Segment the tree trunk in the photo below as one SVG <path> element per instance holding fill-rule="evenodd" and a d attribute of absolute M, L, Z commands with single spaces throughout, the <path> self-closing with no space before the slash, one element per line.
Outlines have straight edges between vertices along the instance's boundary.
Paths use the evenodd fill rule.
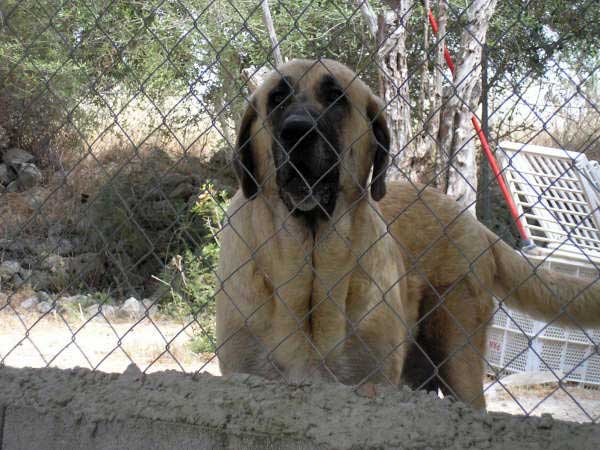
<path fill-rule="evenodd" d="M 273 23 L 272 17 L 270 11 L 269 4 L 268 0 L 262 0 L 263 17 L 263 21 L 267 29 L 271 43 L 273 51 L 273 55 L 275 62 L 275 66 L 278 67 L 283 64 L 283 59 L 281 53 L 279 44 Z"/>
<path fill-rule="evenodd" d="M 434 69 L 432 78 L 429 69 L 429 24 L 425 14 L 422 19 L 423 33 L 423 56 L 419 73 L 419 91 L 416 114 L 416 127 L 414 133 L 414 143 L 405 150 L 401 168 L 411 181 L 436 186 L 435 172 L 437 157 L 437 135 L 439 120 L 439 111 L 441 103 L 441 78 L 438 70 Z M 429 0 L 423 0 L 425 13 L 429 10 L 430 4 Z"/>
<path fill-rule="evenodd" d="M 431 184 L 445 193 L 447 186 L 446 168 L 448 161 L 447 155 L 441 151 L 441 147 L 440 140 L 442 120 L 443 83 L 446 78 L 452 76 L 446 65 L 444 58 L 444 52 L 447 17 L 447 6 L 445 0 L 438 0 L 437 16 L 438 24 L 438 31 L 436 41 L 436 49 L 432 80 L 431 96 L 432 96 L 430 112 L 426 126 L 427 135 L 434 143 L 432 147 L 431 154 L 432 165 L 435 178 Z"/>
<path fill-rule="evenodd" d="M 414 6 L 414 1 L 386 1 L 391 10 L 379 17 L 377 30 L 374 26 L 376 16 L 367 0 L 355 0 L 355 5 L 360 8 L 361 13 L 371 35 L 381 47 L 378 56 L 380 86 L 379 91 L 386 103 L 386 111 L 392 139 L 392 151 L 394 166 L 390 168 L 389 178 L 437 185 L 436 180 L 432 180 L 436 171 L 437 140 L 441 101 L 441 87 L 443 78 L 435 69 L 432 78 L 429 72 L 428 58 L 429 44 L 429 27 L 426 16 L 423 17 L 423 59 L 420 71 L 419 95 L 416 113 L 416 127 L 413 133 L 412 114 L 409 98 L 409 78 L 415 75 L 408 72 L 406 41 L 407 31 L 405 27 Z M 429 7 L 429 0 L 425 0 L 425 12 Z M 438 65 L 443 63 L 440 55 Z M 442 25 L 445 31 L 445 20 Z"/>
<path fill-rule="evenodd" d="M 440 129 L 440 151 L 449 155 L 446 193 L 452 196 L 475 215 L 475 206 L 477 186 L 477 170 L 475 146 L 476 136 L 471 125 L 471 116 L 476 110 L 481 94 L 480 77 L 481 67 L 482 45 L 485 40 L 489 22 L 496 5 L 496 0 L 474 0 L 468 8 L 466 14 L 468 22 L 462 34 L 459 57 L 454 76 L 454 87 L 444 112 Z"/>
<path fill-rule="evenodd" d="M 386 106 L 386 111 L 391 138 L 391 164 L 387 177 L 392 180 L 405 180 L 409 174 L 406 167 L 411 165 L 407 160 L 412 150 L 411 110 L 410 106 L 406 41 L 407 28 L 412 8 L 413 0 L 400 0 L 393 3 L 393 9 L 383 15 L 384 39 L 378 53 L 378 64 L 381 71 L 383 90 L 382 96 Z"/>

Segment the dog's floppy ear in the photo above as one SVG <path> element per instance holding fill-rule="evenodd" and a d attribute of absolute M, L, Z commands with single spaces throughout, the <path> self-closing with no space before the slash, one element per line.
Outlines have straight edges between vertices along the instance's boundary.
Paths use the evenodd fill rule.
<path fill-rule="evenodd" d="M 258 183 L 256 179 L 255 163 L 252 146 L 252 138 L 251 131 L 252 125 L 257 116 L 256 108 L 254 99 L 252 99 L 246 109 L 243 116 L 238 132 L 233 161 L 234 169 L 239 182 L 245 197 L 251 199 L 255 197 L 258 191 Z"/>
<path fill-rule="evenodd" d="M 371 196 L 376 201 L 382 200 L 386 193 L 386 186 L 385 179 L 389 161 L 390 139 L 390 135 L 382 105 L 380 100 L 374 96 L 372 96 L 367 107 L 367 116 L 370 122 L 374 136 L 376 144 L 373 160 L 373 171 L 371 183 Z"/>

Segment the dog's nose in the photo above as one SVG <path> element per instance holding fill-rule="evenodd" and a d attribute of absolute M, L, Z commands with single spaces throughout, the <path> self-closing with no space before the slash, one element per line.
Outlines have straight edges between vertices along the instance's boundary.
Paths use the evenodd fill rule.
<path fill-rule="evenodd" d="M 310 115 L 294 114 L 286 118 L 284 121 L 281 132 L 281 138 L 284 144 L 293 146 L 302 141 L 306 141 L 312 139 L 316 133 L 316 124 L 314 119 Z"/>

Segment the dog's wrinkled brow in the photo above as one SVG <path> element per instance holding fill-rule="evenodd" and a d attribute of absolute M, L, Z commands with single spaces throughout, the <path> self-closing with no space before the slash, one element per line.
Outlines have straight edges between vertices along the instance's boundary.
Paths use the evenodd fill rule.
<path fill-rule="evenodd" d="M 268 95 L 268 105 L 271 109 L 276 106 L 293 92 L 294 88 L 294 80 L 289 76 L 283 76 L 275 86 L 271 90 Z"/>
<path fill-rule="evenodd" d="M 271 94 L 276 93 L 288 93 L 294 89 L 295 83 L 294 79 L 292 77 L 288 76 L 283 76 L 271 91 Z"/>
<path fill-rule="evenodd" d="M 317 91 L 317 95 L 320 101 L 325 104 L 329 104 L 335 102 L 340 103 L 344 103 L 346 99 L 343 88 L 336 78 L 328 74 L 323 76 L 319 84 Z"/>

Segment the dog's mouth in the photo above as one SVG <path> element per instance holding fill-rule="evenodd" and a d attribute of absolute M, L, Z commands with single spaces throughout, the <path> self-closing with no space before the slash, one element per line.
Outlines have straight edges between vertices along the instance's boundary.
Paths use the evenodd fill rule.
<path fill-rule="evenodd" d="M 277 181 L 280 191 L 280 196 L 290 211 L 296 215 L 305 215 L 313 213 L 326 219 L 333 212 L 338 191 L 339 177 L 339 154 L 336 149 L 337 137 L 330 130 L 334 128 L 329 124 L 324 123 L 322 118 L 318 119 L 319 113 L 307 107 L 299 111 L 293 110 L 283 116 L 277 130 L 277 138 L 274 143 Z"/>
<path fill-rule="evenodd" d="M 326 148 L 325 142 L 318 138 L 310 141 L 310 145 L 295 145 L 291 151 L 283 147 L 281 152 L 283 160 L 277 171 L 277 181 L 279 186 L 280 196 L 290 211 L 296 215 L 313 212 L 325 219 L 333 213 L 338 192 L 339 177 L 338 160 L 337 154 Z"/>
<path fill-rule="evenodd" d="M 325 179 L 312 184 L 302 176 L 291 177 L 291 178 L 281 186 L 280 195 L 282 199 L 290 211 L 296 213 L 319 211 L 327 215 L 332 213 L 337 193 L 337 183 L 329 179 Z"/>

